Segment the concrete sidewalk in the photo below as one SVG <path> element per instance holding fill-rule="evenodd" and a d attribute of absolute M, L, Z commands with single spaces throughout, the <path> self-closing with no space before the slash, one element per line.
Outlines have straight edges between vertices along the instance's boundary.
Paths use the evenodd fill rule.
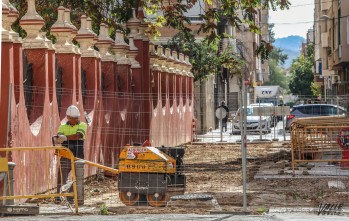
<path fill-rule="evenodd" d="M 189 221 L 197 220 L 204 221 L 310 221 L 315 220 L 319 221 L 323 221 L 327 220 L 336 221 L 349 220 L 349 216 L 317 215 L 313 213 L 272 213 L 258 216 L 256 215 L 244 215 L 222 214 L 203 215 L 189 214 L 140 214 L 118 215 L 85 215 L 81 216 L 77 215 L 50 215 L 45 216 L 41 215 L 33 217 L 11 217 L 1 218 L 1 220 L 12 221 L 41 221 L 45 220 L 66 221 L 78 221 L 82 220 L 87 221 L 103 220 L 108 221 L 116 221 L 120 220 L 131 221 Z"/>

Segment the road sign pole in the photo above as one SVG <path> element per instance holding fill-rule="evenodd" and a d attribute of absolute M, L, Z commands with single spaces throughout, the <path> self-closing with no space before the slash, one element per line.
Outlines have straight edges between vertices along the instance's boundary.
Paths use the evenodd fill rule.
<path fill-rule="evenodd" d="M 260 140 L 262 140 L 262 123 L 261 125 L 262 116 L 260 112 L 259 117 L 259 128 Z M 258 102 L 260 108 L 260 98 L 259 100 L 259 104 Z"/>
<path fill-rule="evenodd" d="M 220 124 L 218 128 L 220 128 L 220 135 L 221 133 L 220 138 L 221 136 L 220 142 L 223 142 L 223 118 L 226 118 L 228 113 L 227 112 L 224 108 L 225 107 L 221 106 L 220 107 L 216 109 L 215 114 L 216 116 L 219 120 L 219 124 Z"/>
<path fill-rule="evenodd" d="M 278 141 L 276 131 L 278 123 L 278 116 L 280 115 L 277 115 L 276 108 L 278 108 L 274 106 L 274 110 L 272 115 L 273 117 L 274 125 L 273 123 L 274 129 L 274 136 L 273 141 Z"/>
<path fill-rule="evenodd" d="M 220 142 L 223 142 L 223 119 L 221 116 L 220 121 L 220 127 L 221 125 L 220 130 L 221 128 L 220 133 L 220 139 L 221 137 Z M 223 115 L 222 110 L 222 108 L 220 108 L 220 115 L 222 116 Z"/>
<path fill-rule="evenodd" d="M 277 125 L 276 118 L 278 118 L 274 116 L 273 120 L 274 122 L 273 121 L 274 125 L 274 141 L 276 138 L 276 129 Z"/>
<path fill-rule="evenodd" d="M 285 124 L 284 115 L 283 117 L 283 133 L 284 141 L 286 141 L 286 137 L 285 128 Z"/>
<path fill-rule="evenodd" d="M 247 196 L 246 179 L 247 175 L 246 170 L 246 146 L 247 148 L 246 141 L 247 143 L 246 135 L 247 119 L 246 121 L 247 113 L 247 95 L 246 86 L 243 78 L 242 81 L 242 93 L 241 98 L 243 98 L 242 101 L 242 106 L 243 108 L 241 112 L 243 112 L 243 116 L 242 123 L 243 127 L 241 133 L 242 134 L 241 139 L 242 159 L 242 164 L 243 192 L 243 208 L 244 212 L 247 212 Z"/>

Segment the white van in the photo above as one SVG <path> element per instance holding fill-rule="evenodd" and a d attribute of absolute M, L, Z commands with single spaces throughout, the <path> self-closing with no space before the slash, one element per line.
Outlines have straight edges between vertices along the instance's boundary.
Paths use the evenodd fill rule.
<path fill-rule="evenodd" d="M 255 90 L 254 96 L 255 103 L 271 103 L 275 106 L 277 106 L 283 103 L 283 92 L 280 86 L 257 86 L 253 89 Z"/>

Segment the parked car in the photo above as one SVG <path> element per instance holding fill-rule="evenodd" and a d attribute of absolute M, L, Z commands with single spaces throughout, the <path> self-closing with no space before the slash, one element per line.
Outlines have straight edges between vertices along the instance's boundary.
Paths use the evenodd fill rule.
<path fill-rule="evenodd" d="M 262 133 L 270 133 L 271 131 L 271 117 L 269 116 L 253 116 L 253 106 L 247 106 L 247 126 L 246 131 L 249 132 L 258 132 L 262 131 Z M 240 121 L 240 109 L 238 109 L 237 114 L 233 117 L 232 124 L 232 134 L 241 134 Z"/>
<path fill-rule="evenodd" d="M 265 116 L 269 122 L 269 124 L 272 128 L 273 127 L 277 124 L 278 121 L 276 116 L 271 115 L 269 116 Z M 255 107 L 274 107 L 274 104 L 272 103 L 253 103 L 255 104 L 250 104 L 250 106 Z"/>
<path fill-rule="evenodd" d="M 346 115 L 348 111 L 344 108 L 340 106 L 329 104 L 304 104 L 302 105 L 298 105 L 294 106 L 291 110 L 290 115 L 287 116 L 285 129 L 288 130 L 290 129 L 290 126 L 292 122 L 295 118 L 303 118 L 321 116 L 329 116 L 342 115 Z"/>

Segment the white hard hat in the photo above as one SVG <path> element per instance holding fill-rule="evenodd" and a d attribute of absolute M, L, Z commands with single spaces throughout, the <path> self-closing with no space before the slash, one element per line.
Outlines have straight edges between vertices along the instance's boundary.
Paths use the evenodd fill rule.
<path fill-rule="evenodd" d="M 80 117 L 80 112 L 78 108 L 74 105 L 72 105 L 68 107 L 66 113 L 66 115 L 73 118 L 77 118 Z"/>

